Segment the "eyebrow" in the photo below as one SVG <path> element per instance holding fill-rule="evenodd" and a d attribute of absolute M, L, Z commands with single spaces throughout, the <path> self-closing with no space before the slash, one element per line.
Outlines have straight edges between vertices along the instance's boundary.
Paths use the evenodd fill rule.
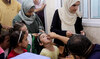
<path fill-rule="evenodd" d="M 79 6 L 81 4 L 74 4 L 71 6 Z"/>

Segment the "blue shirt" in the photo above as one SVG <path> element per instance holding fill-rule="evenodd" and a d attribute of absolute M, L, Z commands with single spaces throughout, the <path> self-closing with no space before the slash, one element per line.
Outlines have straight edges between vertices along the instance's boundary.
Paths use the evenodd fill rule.
<path fill-rule="evenodd" d="M 95 45 L 95 46 L 93 50 L 92 51 L 92 52 L 88 58 L 89 59 L 100 59 L 100 45 L 96 44 Z"/>

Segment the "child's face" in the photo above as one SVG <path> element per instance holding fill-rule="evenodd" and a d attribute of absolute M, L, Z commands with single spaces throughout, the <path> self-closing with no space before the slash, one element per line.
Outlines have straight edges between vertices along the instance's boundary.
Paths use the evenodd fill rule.
<path fill-rule="evenodd" d="M 2 42 L 2 47 L 5 51 L 8 47 L 9 49 L 9 45 L 10 41 L 9 42 L 10 38 L 9 36 L 5 36 L 5 39 L 3 43 Z"/>
<path fill-rule="evenodd" d="M 21 43 L 21 47 L 26 48 L 27 48 L 29 40 L 28 42 L 27 38 L 28 34 L 26 34 L 28 33 L 24 34 L 24 38 L 23 38 Z"/>
<path fill-rule="evenodd" d="M 44 33 L 40 35 L 40 40 L 43 44 L 47 44 L 52 42 L 52 41 L 49 36 L 45 33 Z"/>

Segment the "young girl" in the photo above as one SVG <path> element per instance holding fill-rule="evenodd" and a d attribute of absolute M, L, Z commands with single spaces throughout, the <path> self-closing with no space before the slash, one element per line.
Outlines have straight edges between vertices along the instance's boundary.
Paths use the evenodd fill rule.
<path fill-rule="evenodd" d="M 22 22 L 16 22 L 14 25 L 13 30 L 15 31 L 19 30 L 26 31 L 28 35 L 27 40 L 28 38 L 29 43 L 28 44 L 27 51 L 30 52 L 38 54 L 37 53 L 37 49 L 35 49 L 35 45 L 34 40 L 35 40 L 35 36 L 29 33 L 28 32 L 26 25 Z M 36 47 L 37 47 L 37 46 L 36 45 Z"/>
<path fill-rule="evenodd" d="M 40 55 L 43 55 L 51 58 L 52 59 L 58 59 L 59 51 L 59 49 L 55 46 L 52 44 L 52 40 L 46 33 L 42 33 L 42 35 L 41 33 L 38 40 L 40 45 L 43 46 L 44 46 L 44 47 L 41 52 Z"/>
<path fill-rule="evenodd" d="M 22 53 L 26 52 L 28 51 L 24 48 L 27 48 L 28 44 L 28 42 L 27 38 L 28 34 L 24 31 L 15 31 L 11 34 L 10 41 L 11 47 L 13 47 L 13 48 L 9 54 L 7 58 L 8 59 L 9 59 L 18 55 Z"/>
<path fill-rule="evenodd" d="M 4 50 L 6 50 L 9 46 L 9 38 L 10 40 L 9 32 L 7 31 L 2 31 L 0 35 L 0 59 L 5 59 L 5 55 Z"/>

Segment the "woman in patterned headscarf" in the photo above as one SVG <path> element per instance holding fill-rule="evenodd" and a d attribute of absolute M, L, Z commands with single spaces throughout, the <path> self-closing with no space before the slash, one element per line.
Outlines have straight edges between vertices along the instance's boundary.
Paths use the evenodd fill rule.
<path fill-rule="evenodd" d="M 56 33 L 60 35 L 69 37 L 73 35 L 71 34 L 76 34 L 74 33 L 80 34 L 84 34 L 82 35 L 86 34 L 81 30 L 83 30 L 82 21 L 82 17 L 80 13 L 78 7 L 79 9 L 80 1 L 81 0 L 65 0 L 64 3 L 63 7 L 56 10 L 55 12 L 51 26 L 51 30 L 50 28 L 51 31 Z M 64 46 L 64 43 L 59 40 L 54 40 L 55 43 L 61 46 Z"/>
<path fill-rule="evenodd" d="M 34 13 L 35 6 L 33 2 L 33 0 L 25 0 L 22 5 L 22 9 L 21 10 L 15 18 L 14 17 L 13 24 L 15 24 L 15 22 L 20 22 L 20 21 L 24 22 L 28 29 L 29 33 L 35 33 L 33 34 L 39 33 L 39 29 L 42 29 L 43 31 L 43 26 L 41 21 L 39 17 Z"/>

